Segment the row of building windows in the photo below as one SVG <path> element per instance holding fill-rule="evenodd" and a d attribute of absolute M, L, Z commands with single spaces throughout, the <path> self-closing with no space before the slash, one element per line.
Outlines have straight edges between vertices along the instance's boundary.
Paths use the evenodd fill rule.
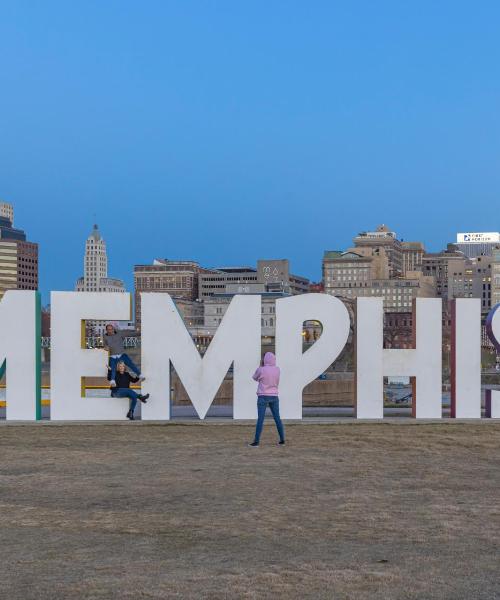
<path fill-rule="evenodd" d="M 368 294 L 371 292 L 372 295 L 394 295 L 394 297 L 402 295 L 413 295 L 413 289 L 386 288 L 380 288 L 378 289 L 370 288 L 365 290 Z M 350 285 L 349 288 L 332 288 L 327 290 L 332 292 L 335 294 L 342 294 L 343 292 L 352 293 L 353 289 Z M 365 291 L 363 287 L 359 290 L 354 286 L 354 291 L 358 291 L 362 294 Z"/>
<path fill-rule="evenodd" d="M 193 277 L 189 276 L 169 276 L 155 277 L 136 277 L 136 286 L 147 286 L 164 284 L 175 285 L 193 285 Z"/>
<path fill-rule="evenodd" d="M 210 277 L 205 276 L 199 281 L 203 284 L 206 282 L 238 282 L 236 283 L 243 282 L 241 283 L 250 282 L 257 282 L 257 276 L 253 277 Z"/>
<path fill-rule="evenodd" d="M 226 306 L 216 307 L 216 314 L 218 315 L 225 314 L 228 305 L 226 303 Z M 267 312 L 270 314 L 275 314 L 275 306 L 269 306 L 267 307 L 268 311 Z M 266 313 L 266 306 L 262 306 L 262 314 Z"/>
<path fill-rule="evenodd" d="M 358 267 L 360 268 L 352 269 L 341 269 L 337 268 L 332 270 L 333 273 L 348 274 L 364 273 L 368 273 L 370 269 L 367 267 Z"/>
<path fill-rule="evenodd" d="M 273 318 L 269 318 L 269 320 L 267 320 L 263 318 L 261 318 L 261 326 L 264 327 L 268 327 L 266 326 L 273 327 L 274 325 L 274 320 Z M 214 317 L 216 318 L 212 318 L 212 323 L 206 326 L 208 326 L 218 325 L 222 322 L 222 318 L 218 318 Z"/>

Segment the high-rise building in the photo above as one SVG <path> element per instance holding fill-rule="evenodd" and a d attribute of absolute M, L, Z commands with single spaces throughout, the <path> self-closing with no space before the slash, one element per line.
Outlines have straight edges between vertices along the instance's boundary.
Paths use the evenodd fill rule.
<path fill-rule="evenodd" d="M 209 272 L 199 274 L 199 299 L 204 300 L 218 294 L 229 293 L 234 294 L 272 292 L 290 294 L 294 295 L 309 292 L 309 279 L 291 274 L 289 268 L 289 261 L 285 259 L 259 259 L 257 263 L 257 268 L 249 267 L 222 267 L 214 269 Z"/>
<path fill-rule="evenodd" d="M 12 289 L 38 290 L 38 244 L 27 241 L 25 232 L 13 227 L 14 210 L 12 205 L 7 203 L 0 203 L 0 300 L 6 291 Z"/>
<path fill-rule="evenodd" d="M 326 251 L 323 260 L 323 281 L 325 293 L 339 297 L 345 300 L 353 300 L 358 297 L 381 297 L 384 301 L 384 312 L 407 312 L 411 310 L 412 300 L 418 297 L 435 297 L 435 281 L 433 277 L 425 276 L 421 271 L 408 271 L 405 277 L 389 277 L 390 268 L 389 261 L 384 248 L 376 248 L 360 253 L 356 247 L 345 252 L 337 251 Z"/>
<path fill-rule="evenodd" d="M 424 275 L 435 277 L 436 283 L 436 295 L 446 300 L 450 300 L 459 297 L 471 297 L 469 292 L 472 291 L 471 273 L 466 269 L 471 266 L 469 259 L 452 244 L 448 244 L 447 250 L 435 253 L 427 253 L 423 256 L 421 270 Z"/>
<path fill-rule="evenodd" d="M 203 268 L 195 261 L 173 261 L 165 259 L 155 259 L 152 265 L 136 265 L 134 269 L 135 293 L 135 316 L 137 329 L 140 330 L 141 318 L 141 292 L 169 293 L 193 339 L 200 351 L 204 351 L 208 346 L 232 299 L 237 294 L 256 294 L 262 297 L 262 318 L 263 336 L 268 344 L 274 339 L 275 319 L 275 299 L 309 291 L 309 279 L 289 273 L 289 260 L 283 259 L 257 260 L 257 268 L 246 266 L 223 267 L 212 269 Z"/>
<path fill-rule="evenodd" d="M 459 250 L 457 244 L 448 244 L 447 249 L 436 253 L 426 253 L 422 258 L 421 270 L 424 275 L 436 277 L 436 296 L 441 298 L 445 301 L 450 301 L 456 298 L 479 298 L 481 302 L 481 308 L 483 315 L 489 311 L 492 305 L 492 267 L 494 260 L 490 253 L 469 257 Z"/>
<path fill-rule="evenodd" d="M 232 300 L 236 293 L 215 294 L 203 301 L 204 315 L 204 325 L 203 329 L 208 341 L 212 339 L 215 334 L 218 327 L 223 319 Z M 282 298 L 290 297 L 290 294 L 279 292 L 261 292 L 261 332 L 264 344 L 274 344 L 276 323 L 276 300 Z"/>
<path fill-rule="evenodd" d="M 193 302 L 198 301 L 199 289 L 199 275 L 215 272 L 204 268 L 194 261 L 176 261 L 165 259 L 155 259 L 151 265 L 135 265 L 134 270 L 135 308 L 135 319 L 137 330 L 140 330 L 141 320 L 141 292 L 169 293 L 174 300 L 179 299 L 185 301 L 182 305 L 185 311 L 187 306 L 186 302 Z M 196 312 L 195 306 L 192 313 Z"/>
<path fill-rule="evenodd" d="M 9 203 L 4 202 L 0 202 L 0 217 L 2 217 L 6 218 L 13 223 L 14 221 L 14 211 L 13 206 Z"/>
<path fill-rule="evenodd" d="M 487 255 L 491 256 L 494 249 L 496 248 L 500 248 L 500 232 L 470 232 L 468 233 L 457 233 L 457 239 L 456 246 L 466 257 L 473 258 L 483 255 Z"/>
<path fill-rule="evenodd" d="M 243 266 L 238 266 L 234 267 L 222 267 L 214 269 L 210 272 L 204 273 L 200 273 L 198 279 L 198 300 L 203 301 L 215 295 L 226 292 L 228 285 L 236 285 L 242 288 L 242 293 L 248 292 L 258 284 L 257 270 L 255 268 Z"/>
<path fill-rule="evenodd" d="M 84 275 L 77 280 L 75 287 L 75 291 L 86 292 L 98 292 L 121 293 L 125 292 L 124 282 L 120 279 L 108 277 L 108 261 L 106 243 L 102 237 L 97 225 L 98 224 L 94 224 L 93 229 L 86 241 L 85 247 L 84 264 Z M 106 325 L 106 321 L 88 321 L 87 326 L 89 335 L 101 335 Z"/>
<path fill-rule="evenodd" d="M 403 246 L 401 241 L 397 239 L 396 233 L 392 231 L 385 225 L 381 225 L 377 227 L 376 231 L 359 233 L 353 240 L 356 249 L 363 248 L 369 248 L 374 252 L 383 250 L 387 256 L 389 271 L 389 278 L 400 276 L 404 274 Z"/>
<path fill-rule="evenodd" d="M 500 303 L 500 248 L 493 250 L 492 254 L 491 271 L 491 306 L 494 306 Z"/>
<path fill-rule="evenodd" d="M 15 241 L 7 240 L 0 238 L 0 299 L 6 291 L 13 289 L 34 290 L 38 290 L 38 244 L 19 240 Z"/>
<path fill-rule="evenodd" d="M 290 273 L 288 259 L 259 259 L 257 263 L 257 268 L 245 267 L 219 268 L 210 273 L 199 275 L 199 288 L 200 298 L 203 302 L 204 316 L 204 324 L 200 330 L 192 333 L 197 342 L 198 347 L 202 350 L 206 348 L 207 343 L 212 339 L 226 312 L 235 294 L 253 294 L 261 296 L 261 328 L 263 345 L 274 345 L 276 321 L 275 312 L 277 299 L 309 292 L 310 283 L 308 279 Z"/>
<path fill-rule="evenodd" d="M 263 283 L 268 291 L 272 291 L 295 295 L 309 292 L 309 279 L 290 273 L 289 259 L 259 259 L 257 262 L 257 279 L 259 283 Z"/>
<path fill-rule="evenodd" d="M 482 255 L 474 258 L 470 259 L 471 264 L 470 268 L 472 287 L 470 297 L 481 298 L 481 310 L 484 318 L 494 304 L 492 296 L 492 273 L 494 261 L 492 255 Z"/>
<path fill-rule="evenodd" d="M 108 262 L 106 244 L 100 233 L 97 225 L 95 224 L 91 233 L 87 239 L 85 244 L 84 267 L 84 275 L 77 280 L 76 287 L 76 291 L 111 292 L 124 292 L 125 288 L 122 280 L 108 277 Z"/>
<path fill-rule="evenodd" d="M 422 266 L 423 257 L 425 253 L 425 249 L 422 242 L 408 242 L 402 241 L 403 259 L 403 264 L 404 272 L 421 270 Z"/>

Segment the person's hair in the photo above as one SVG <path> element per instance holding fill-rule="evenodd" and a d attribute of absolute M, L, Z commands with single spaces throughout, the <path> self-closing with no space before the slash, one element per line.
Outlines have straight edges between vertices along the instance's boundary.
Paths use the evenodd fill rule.
<path fill-rule="evenodd" d="M 117 368 L 121 365 L 125 366 L 124 367 L 126 366 L 124 361 L 120 361 L 116 364 L 116 368 Z"/>

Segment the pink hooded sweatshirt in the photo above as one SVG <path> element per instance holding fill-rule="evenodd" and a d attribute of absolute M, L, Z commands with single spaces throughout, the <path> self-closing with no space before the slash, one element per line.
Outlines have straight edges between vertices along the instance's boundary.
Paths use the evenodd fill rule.
<path fill-rule="evenodd" d="M 260 396 L 278 396 L 278 389 L 280 377 L 280 369 L 276 365 L 276 356 L 271 352 L 267 352 L 264 356 L 264 366 L 258 368 L 252 378 L 258 382 L 257 395 Z"/>

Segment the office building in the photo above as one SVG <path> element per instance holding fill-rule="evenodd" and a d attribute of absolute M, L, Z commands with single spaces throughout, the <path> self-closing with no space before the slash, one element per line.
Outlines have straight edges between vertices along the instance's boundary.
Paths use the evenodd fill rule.
<path fill-rule="evenodd" d="M 12 205 L 7 203 L 0 203 L 0 300 L 6 291 L 13 289 L 38 290 L 38 244 L 26 240 L 26 235 L 24 231 L 13 227 L 14 210 Z"/>
<path fill-rule="evenodd" d="M 309 291 L 309 279 L 290 273 L 289 259 L 259 259 L 257 262 L 257 281 L 265 285 L 267 290 L 282 293 L 294 295 L 306 293 Z"/>
<path fill-rule="evenodd" d="M 84 275 L 78 279 L 75 286 L 75 291 L 89 292 L 125 293 L 125 287 L 123 281 L 120 279 L 108 277 L 108 261 L 106 243 L 101 234 L 96 223 L 86 241 L 84 259 Z M 102 335 L 104 331 L 106 323 L 105 321 L 87 321 L 87 336 Z M 126 326 L 130 328 L 130 323 Z"/>
<path fill-rule="evenodd" d="M 323 260 L 323 281 L 325 293 L 333 295 L 345 300 L 353 300 L 359 297 L 381 297 L 384 301 L 384 312 L 405 312 L 411 309 L 413 299 L 419 297 L 435 297 L 435 279 L 431 276 L 426 276 L 420 271 L 408 271 L 405 277 L 389 278 L 391 270 L 385 248 L 374 248 L 362 255 L 356 247 L 345 252 L 337 251 L 326 251 Z"/>
<path fill-rule="evenodd" d="M 403 269 L 404 273 L 411 271 L 416 271 L 421 270 L 422 266 L 423 258 L 425 254 L 425 249 L 422 242 L 408 242 L 402 241 L 403 261 Z"/>
<path fill-rule="evenodd" d="M 494 304 L 492 296 L 492 272 L 494 261 L 492 255 L 482 255 L 471 259 L 470 274 L 472 286 L 470 297 L 481 298 L 481 310 L 484 318 Z"/>
<path fill-rule="evenodd" d="M 199 274 L 198 300 L 202 301 L 216 294 L 225 293 L 228 286 L 236 286 L 242 291 L 239 293 L 249 293 L 258 282 L 257 269 L 250 267 L 243 266 L 241 267 L 222 267 L 214 269 L 209 272 Z"/>
<path fill-rule="evenodd" d="M 375 231 L 369 232 L 361 232 L 354 238 L 353 242 L 356 250 L 363 248 L 372 250 L 372 253 L 379 253 L 383 252 L 387 256 L 389 272 L 389 278 L 401 276 L 404 274 L 404 269 L 403 246 L 401 241 L 397 239 L 396 233 L 392 231 L 385 225 L 379 225 Z"/>
<path fill-rule="evenodd" d="M 471 284 L 470 277 L 470 272 L 466 272 L 466 268 L 471 265 L 470 260 L 453 244 L 448 244 L 447 249 L 436 253 L 426 253 L 423 258 L 421 270 L 424 275 L 433 276 L 436 281 L 436 296 L 448 300 L 458 297 L 469 297 L 469 284 Z"/>
<path fill-rule="evenodd" d="M 122 280 L 115 278 L 108 277 L 108 261 L 106 243 L 101 235 L 97 225 L 95 224 L 91 233 L 86 241 L 84 260 L 84 275 L 78 279 L 75 287 L 76 291 L 111 292 L 124 292 L 125 288 Z"/>
<path fill-rule="evenodd" d="M 203 268 L 196 261 L 178 261 L 166 259 L 155 259 L 151 265 L 136 265 L 134 269 L 135 313 L 136 329 L 140 331 L 141 317 L 141 292 L 169 293 L 175 300 L 194 301 L 198 300 L 199 292 L 199 275 L 216 273 L 213 270 Z"/>
<path fill-rule="evenodd" d="M 213 338 L 235 294 L 233 293 L 224 293 L 211 296 L 203 301 L 204 312 L 204 325 L 203 329 L 208 341 Z M 276 316 L 276 299 L 285 298 L 291 295 L 281 292 L 263 292 L 259 294 L 261 297 L 261 330 L 262 340 L 264 345 L 270 345 L 274 344 L 275 338 Z"/>
<path fill-rule="evenodd" d="M 495 248 L 500 248 L 500 232 L 470 232 L 468 233 L 458 233 L 457 235 L 456 248 L 469 258 L 474 258 L 483 255 L 491 256 Z"/>
<path fill-rule="evenodd" d="M 500 248 L 493 250 L 492 255 L 490 280 L 491 290 L 491 306 L 493 307 L 500 303 Z"/>
<path fill-rule="evenodd" d="M 309 279 L 290 273 L 289 263 L 288 259 L 259 259 L 256 267 L 223 267 L 214 269 L 206 273 L 199 273 L 199 299 L 203 301 L 217 294 L 228 293 L 234 294 L 272 292 L 294 295 L 309 292 Z"/>
<path fill-rule="evenodd" d="M 13 225 L 14 219 L 14 211 L 13 207 L 14 206 L 9 203 L 4 202 L 0 202 L 0 216 L 1 218 L 5 218 L 11 222 Z"/>

